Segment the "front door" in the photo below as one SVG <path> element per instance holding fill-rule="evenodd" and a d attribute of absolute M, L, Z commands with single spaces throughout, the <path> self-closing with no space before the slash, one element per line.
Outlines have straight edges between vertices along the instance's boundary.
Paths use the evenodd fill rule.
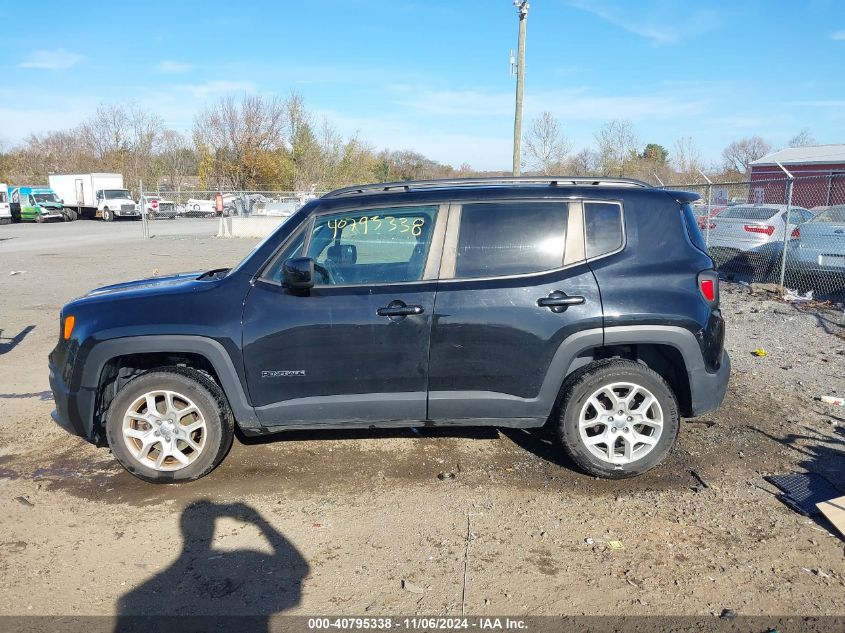
<path fill-rule="evenodd" d="M 566 367 L 557 368 L 555 358 L 562 345 L 573 337 L 591 337 L 591 342 L 602 344 L 602 309 L 597 283 L 585 259 L 582 204 L 563 200 L 519 201 L 511 202 L 473 203 L 451 208 L 444 247 L 443 268 L 436 301 L 429 370 L 429 418 L 439 424 L 475 423 L 502 426 L 536 426 L 545 422 L 561 384 Z"/>
<path fill-rule="evenodd" d="M 293 236 L 250 291 L 245 303 L 243 332 L 245 368 L 250 395 L 262 424 L 269 426 L 405 425 L 425 419 L 429 348 L 439 254 L 443 230 L 435 230 L 440 216 L 446 218 L 438 205 L 357 209 L 317 215 L 312 226 Z M 282 286 L 281 272 L 284 259 L 303 255 L 314 259 L 318 283 L 306 294 L 297 294 Z"/>

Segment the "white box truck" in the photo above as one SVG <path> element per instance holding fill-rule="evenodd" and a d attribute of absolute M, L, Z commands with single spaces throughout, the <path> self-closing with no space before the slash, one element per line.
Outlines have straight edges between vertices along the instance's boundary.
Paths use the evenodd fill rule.
<path fill-rule="evenodd" d="M 141 213 L 139 207 L 132 198 L 129 190 L 124 188 L 122 175 L 118 173 L 93 173 L 84 174 L 50 175 L 49 180 L 50 186 L 60 198 L 65 208 L 81 216 L 101 218 L 106 222 L 121 218 L 141 219 Z"/>

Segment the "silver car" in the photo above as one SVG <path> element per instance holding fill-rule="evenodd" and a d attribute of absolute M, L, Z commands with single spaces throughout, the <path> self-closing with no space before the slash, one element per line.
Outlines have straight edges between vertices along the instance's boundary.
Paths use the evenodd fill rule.
<path fill-rule="evenodd" d="M 801 226 L 793 247 L 788 255 L 788 262 L 802 272 L 824 272 L 845 273 L 845 205 L 836 205 L 823 210 L 810 220 Z"/>
<path fill-rule="evenodd" d="M 798 237 L 798 227 L 813 217 L 806 208 L 791 206 L 789 223 L 785 220 L 787 205 L 779 204 L 746 204 L 727 207 L 710 221 L 707 243 L 711 254 L 719 267 L 749 268 L 753 271 L 755 279 L 768 280 L 778 267 L 783 251 L 784 231 L 788 232 L 788 241 Z"/>
<path fill-rule="evenodd" d="M 777 243 L 782 245 L 786 223 L 786 205 L 778 204 L 757 204 L 753 205 L 738 205 L 728 207 L 711 220 L 709 234 L 709 247 L 732 249 L 738 251 L 753 251 L 768 244 Z M 788 228 L 790 233 L 799 225 L 814 217 L 807 209 L 792 206 Z"/>

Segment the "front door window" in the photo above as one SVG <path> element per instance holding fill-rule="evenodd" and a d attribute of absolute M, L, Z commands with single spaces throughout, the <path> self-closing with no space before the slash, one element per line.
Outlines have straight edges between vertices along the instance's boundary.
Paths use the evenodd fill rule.
<path fill-rule="evenodd" d="M 423 277 L 438 207 L 432 206 L 397 207 L 352 211 L 317 217 L 306 254 L 316 261 L 317 285 L 344 285 L 379 284 L 420 281 Z"/>

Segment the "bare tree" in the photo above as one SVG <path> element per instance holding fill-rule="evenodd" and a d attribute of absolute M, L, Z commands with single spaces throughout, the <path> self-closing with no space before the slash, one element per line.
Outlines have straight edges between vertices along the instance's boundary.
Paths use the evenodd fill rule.
<path fill-rule="evenodd" d="M 748 171 L 750 163 L 762 157 L 771 152 L 771 145 L 761 137 L 757 136 L 753 136 L 733 142 L 724 149 L 722 153 L 724 168 L 727 170 L 735 170 L 745 175 Z"/>
<path fill-rule="evenodd" d="M 186 177 L 197 173 L 198 165 L 197 155 L 189 139 L 182 134 L 173 130 L 166 129 L 161 133 L 160 152 L 158 156 L 161 175 L 167 177 L 171 186 L 177 189 L 181 189 L 182 183 Z"/>
<path fill-rule="evenodd" d="M 798 134 L 791 138 L 788 144 L 789 148 L 813 146 L 817 144 L 817 142 L 810 132 L 809 128 L 803 128 Z"/>
<path fill-rule="evenodd" d="M 224 178 L 233 189 L 252 189 L 258 184 L 266 155 L 284 148 L 284 133 L 287 120 L 285 103 L 274 97 L 267 98 L 253 94 L 237 101 L 232 97 L 224 97 L 215 104 L 207 107 L 195 117 L 193 133 L 196 146 L 212 164 L 212 170 L 215 175 Z"/>
<path fill-rule="evenodd" d="M 675 141 L 672 157 L 673 166 L 678 177 L 682 183 L 692 183 L 700 178 L 699 170 L 703 168 L 703 164 L 700 153 L 693 140 L 692 137 L 681 137 Z"/>
<path fill-rule="evenodd" d="M 595 136 L 598 147 L 598 158 L 600 171 L 604 175 L 617 176 L 622 177 L 630 163 L 636 160 L 639 141 L 632 124 L 630 120 L 615 119 L 605 124 Z"/>
<path fill-rule="evenodd" d="M 532 121 L 524 140 L 523 165 L 544 175 L 550 175 L 559 172 L 569 150 L 569 145 L 562 133 L 559 122 L 550 112 L 544 111 Z"/>
<path fill-rule="evenodd" d="M 566 170 L 567 175 L 578 176 L 588 176 L 595 175 L 599 170 L 599 158 L 597 153 L 593 150 L 586 148 L 581 150 L 570 158 L 566 163 Z"/>

